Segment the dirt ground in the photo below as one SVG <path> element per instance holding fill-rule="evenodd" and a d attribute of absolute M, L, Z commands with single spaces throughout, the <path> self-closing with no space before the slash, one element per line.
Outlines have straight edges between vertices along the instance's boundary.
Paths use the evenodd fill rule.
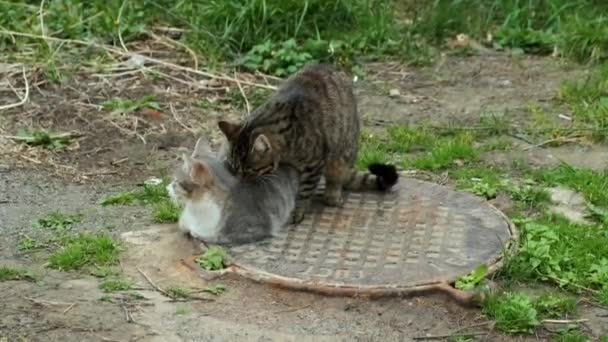
<path fill-rule="evenodd" d="M 43 274 L 41 282 L 10 281 L 0 283 L 0 340 L 69 341 L 288 341 L 293 340 L 402 341 L 425 336 L 456 335 L 466 330 L 476 332 L 479 340 L 496 341 L 544 340 L 543 330 L 535 337 L 511 337 L 496 333 L 478 309 L 465 309 L 440 296 L 371 300 L 352 298 L 334 298 L 277 289 L 234 278 L 205 281 L 182 269 L 175 261 L 196 247 L 175 232 L 174 226 L 154 227 L 148 209 L 136 206 L 101 207 L 98 202 L 104 195 L 131 188 L 149 178 L 169 172 L 182 147 L 190 148 L 199 133 L 219 138 L 214 122 L 220 117 L 242 115 L 244 111 L 234 109 L 224 87 L 235 87 L 231 83 L 187 85 L 168 79 L 133 73 L 120 76 L 77 74 L 65 84 L 42 83 L 32 89 L 29 103 L 4 113 L 0 118 L 2 135 L 13 135 L 20 127 L 46 127 L 57 131 L 78 133 L 77 143 L 64 152 L 51 152 L 38 148 L 27 148 L 2 136 L 0 141 L 0 264 L 22 265 Z M 393 64 L 372 64 L 365 66 L 369 76 L 356 84 L 364 124 L 371 129 L 390 123 L 430 121 L 439 125 L 454 122 L 472 122 L 487 112 L 505 112 L 522 121 L 531 102 L 551 106 L 561 79 L 578 77 L 583 71 L 548 58 L 496 56 L 448 57 L 431 68 L 416 69 Z M 112 301 L 103 301 L 97 278 L 79 273 L 53 271 L 44 267 L 44 253 L 19 252 L 16 244 L 22 236 L 37 234 L 31 227 L 36 218 L 56 209 L 84 214 L 81 229 L 91 230 L 110 229 L 117 234 L 162 229 L 169 231 L 165 240 L 155 242 L 154 249 L 129 243 L 122 264 L 124 274 L 135 281 L 143 298 L 116 295 Z M 553 165 L 561 159 L 582 166 L 599 169 L 608 167 L 608 147 L 567 147 L 500 152 L 490 157 L 492 161 L 501 164 L 523 155 L 534 165 Z M 198 288 L 220 282 L 229 289 L 225 294 L 203 301 L 174 302 L 156 292 L 142 276 L 137 266 L 163 287 L 170 284 Z M 133 113 L 110 113 L 100 105 L 111 97 L 138 98 L 154 94 L 163 111 L 144 110 Z M 583 306 L 581 316 L 590 319 L 586 327 L 596 336 L 607 333 L 600 309 Z M 0 93 L 1 104 L 11 102 L 10 93 Z M 580 158 L 581 150 L 593 154 L 594 158 Z"/>

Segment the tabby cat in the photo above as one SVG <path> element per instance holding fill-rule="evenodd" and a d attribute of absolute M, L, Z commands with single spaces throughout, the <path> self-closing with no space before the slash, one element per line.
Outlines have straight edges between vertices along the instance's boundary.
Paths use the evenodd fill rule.
<path fill-rule="evenodd" d="M 206 142 L 202 138 L 197 142 L 194 152 L 191 157 L 184 155 L 182 167 L 177 170 L 172 181 L 167 188 L 172 200 L 183 207 L 179 220 L 179 227 L 194 237 L 209 243 L 232 244 L 241 244 L 253 242 L 272 236 L 285 226 L 295 205 L 295 199 L 299 181 L 298 173 L 294 168 L 287 165 L 279 167 L 274 174 L 263 176 L 252 181 L 242 180 L 233 175 L 227 165 L 224 158 L 213 153 Z"/>
<path fill-rule="evenodd" d="M 300 72 L 290 77 L 274 95 L 242 122 L 219 121 L 218 126 L 229 142 L 228 160 L 232 169 L 242 178 L 251 179 L 271 173 L 283 164 L 295 166 L 300 175 L 300 181 L 295 208 L 292 215 L 292 223 L 299 223 L 310 208 L 311 196 L 318 184 L 321 176 L 325 175 L 326 187 L 324 196 L 326 204 L 337 207 L 343 203 L 342 192 L 343 188 L 350 190 L 361 190 L 372 189 L 385 190 L 397 183 L 398 175 L 394 166 L 381 164 L 370 165 L 368 173 L 358 172 L 353 168 L 358 153 L 360 133 L 360 121 L 351 81 L 339 72 L 328 65 L 313 64 L 303 68 Z"/>

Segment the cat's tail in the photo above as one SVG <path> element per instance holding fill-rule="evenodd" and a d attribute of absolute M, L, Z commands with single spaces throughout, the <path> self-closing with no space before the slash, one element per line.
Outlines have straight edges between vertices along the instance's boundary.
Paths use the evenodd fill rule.
<path fill-rule="evenodd" d="M 349 178 L 349 180 L 344 186 L 345 190 L 356 191 L 377 190 L 384 191 L 388 190 L 398 182 L 399 175 L 395 166 L 388 164 L 373 163 L 368 166 L 368 172 L 364 172 L 353 170 Z"/>

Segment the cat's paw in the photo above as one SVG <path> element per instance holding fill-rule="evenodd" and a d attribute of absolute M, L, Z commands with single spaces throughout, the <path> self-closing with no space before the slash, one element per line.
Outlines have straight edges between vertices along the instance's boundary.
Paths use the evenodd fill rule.
<path fill-rule="evenodd" d="M 344 201 L 344 198 L 340 195 L 329 195 L 324 196 L 324 203 L 329 206 L 335 207 L 339 207 L 343 205 Z"/>
<path fill-rule="evenodd" d="M 291 216 L 291 224 L 298 224 L 302 222 L 305 216 L 306 211 L 305 208 L 295 208 L 292 213 Z"/>

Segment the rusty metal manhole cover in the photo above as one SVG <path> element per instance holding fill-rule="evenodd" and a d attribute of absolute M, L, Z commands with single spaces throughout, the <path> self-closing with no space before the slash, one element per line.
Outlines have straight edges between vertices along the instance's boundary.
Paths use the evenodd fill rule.
<path fill-rule="evenodd" d="M 499 265 L 503 251 L 513 247 L 517 236 L 515 228 L 503 214 L 483 200 L 469 193 L 457 192 L 436 184 L 402 177 L 391 193 L 347 193 L 343 208 L 333 208 L 317 203 L 312 214 L 297 226 L 291 226 L 275 238 L 259 243 L 229 248 L 228 252 L 232 265 L 227 271 L 260 281 L 291 288 L 336 294 L 360 295 L 377 295 L 401 293 L 438 284 L 450 283 L 485 262 L 493 272 Z"/>

